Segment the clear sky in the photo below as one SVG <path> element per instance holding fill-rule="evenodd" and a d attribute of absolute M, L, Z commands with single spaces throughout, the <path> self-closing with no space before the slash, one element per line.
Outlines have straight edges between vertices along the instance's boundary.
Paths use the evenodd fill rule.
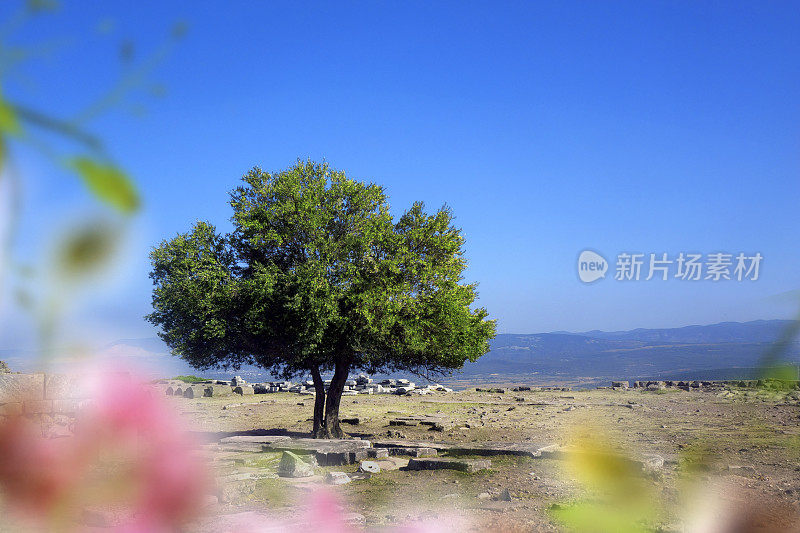
<path fill-rule="evenodd" d="M 3 81 L 3 95 L 67 118 L 103 93 L 120 74 L 119 42 L 132 39 L 135 62 L 152 55 L 177 21 L 187 21 L 190 30 L 149 77 L 167 90 L 162 98 L 137 88 L 116 109 L 91 123 L 90 129 L 105 140 L 112 156 L 138 183 L 145 199 L 113 279 L 98 285 L 74 305 L 66 334 L 88 332 L 100 341 L 155 335 L 141 317 L 150 311 L 149 248 L 202 218 L 229 229 L 227 193 L 251 166 L 281 170 L 300 158 L 325 159 L 353 177 L 385 184 L 395 214 L 420 199 L 433 209 L 447 202 L 467 237 L 468 279 L 480 282 L 480 301 L 499 322 L 499 332 L 613 330 L 794 316 L 800 303 L 800 281 L 798 235 L 800 184 L 800 4 L 793 2 L 264 2 L 136 2 L 67 1 L 58 12 L 37 18 L 17 33 L 19 43 L 55 42 L 54 53 L 27 62 L 19 75 Z M 759 252 L 764 257 L 758 281 L 615 281 L 612 274 L 588 286 L 578 281 L 577 255 L 589 247 L 613 263 L 618 253 Z M 24 208 L 15 252 L 22 258 L 37 262 L 64 220 L 98 208 L 74 177 L 21 147 L 16 160 L 24 175 Z M 31 328 L 4 290 L 0 349 L 26 345 Z"/>

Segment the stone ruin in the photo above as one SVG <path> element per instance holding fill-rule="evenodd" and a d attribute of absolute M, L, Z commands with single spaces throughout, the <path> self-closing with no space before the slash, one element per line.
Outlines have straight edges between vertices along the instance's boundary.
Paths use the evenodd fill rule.
<path fill-rule="evenodd" d="M 290 381 L 277 381 L 248 384 L 241 376 L 235 376 L 231 381 L 218 380 L 208 380 L 190 383 L 174 380 L 161 380 L 157 382 L 162 388 L 164 393 L 169 396 L 189 398 L 227 396 L 232 394 L 247 395 L 283 392 L 297 393 L 303 395 L 313 395 L 315 391 L 314 383 L 310 380 L 295 383 Z M 452 389 L 438 384 L 429 384 L 425 386 L 418 386 L 410 380 L 401 378 L 397 379 L 391 378 L 377 382 L 362 372 L 354 379 L 348 379 L 344 385 L 343 396 L 353 396 L 363 394 L 425 395 L 437 392 L 452 392 Z M 331 384 L 331 380 L 325 380 L 324 385 L 326 392 Z"/>
<path fill-rule="evenodd" d="M 694 390 L 713 391 L 717 391 L 729 387 L 751 388 L 766 387 L 770 385 L 771 380 L 690 380 L 634 381 L 632 387 L 629 381 L 612 381 L 610 388 L 614 390 L 627 390 L 631 388 L 645 390 L 654 391 L 670 389 L 678 389 L 688 391 Z M 800 388 L 800 381 L 796 380 L 782 380 L 781 385 L 787 385 L 792 388 Z"/>
<path fill-rule="evenodd" d="M 87 391 L 81 384 L 81 378 L 62 374 L 33 373 L 29 374 L 13 373 L 0 373 L 0 421 L 10 416 L 22 416 L 37 420 L 42 423 L 43 432 L 52 437 L 67 436 L 71 434 L 71 426 L 76 416 L 91 400 Z"/>
<path fill-rule="evenodd" d="M 517 386 L 507 389 L 513 392 L 534 391 L 564 392 L 568 392 L 572 390 L 572 387 L 562 386 L 543 386 L 539 387 L 525 386 Z M 505 394 L 508 390 L 505 388 L 484 388 L 476 387 L 475 392 L 482 392 L 500 394 Z"/>

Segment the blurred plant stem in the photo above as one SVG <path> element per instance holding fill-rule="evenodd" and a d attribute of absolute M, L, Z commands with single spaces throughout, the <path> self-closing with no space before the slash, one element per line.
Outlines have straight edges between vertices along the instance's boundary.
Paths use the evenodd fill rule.
<path fill-rule="evenodd" d="M 109 111 L 123 107 L 130 94 L 141 89 L 156 95 L 151 76 L 186 32 L 186 24 L 174 24 L 169 34 L 153 53 L 137 62 L 133 61 L 134 42 L 126 39 L 119 44 L 122 72 L 117 81 L 97 98 L 69 118 L 57 116 L 35 105 L 10 102 L 6 91 L 18 68 L 43 55 L 52 53 L 62 47 L 52 42 L 18 46 L 10 43 L 35 17 L 56 12 L 60 3 L 54 0 L 24 0 L 0 26 L 0 193 L 8 196 L 2 200 L 8 209 L 0 226 L 0 302 L 7 301 L 6 284 L 10 281 L 20 285 L 16 290 L 19 307 L 33 316 L 37 324 L 42 362 L 46 363 L 55 352 L 58 326 L 75 295 L 75 291 L 89 280 L 95 280 L 111 263 L 131 217 L 139 212 L 141 204 L 138 188 L 125 172 L 111 160 L 102 137 L 88 130 L 90 123 Z M 13 156 L 15 143 L 23 143 L 31 147 L 53 166 L 77 176 L 85 189 L 101 204 L 118 214 L 118 218 L 105 215 L 100 220 L 86 221 L 60 237 L 54 248 L 53 262 L 37 267 L 37 291 L 21 285 L 28 280 L 32 267 L 16 264 L 15 249 L 22 225 L 24 172 L 15 165 Z M 41 274 L 48 271 L 48 266 L 54 286 L 43 288 Z M 113 23 L 107 21 L 97 29 L 106 35 L 113 31 Z M 85 84 L 86 93 L 94 88 Z"/>

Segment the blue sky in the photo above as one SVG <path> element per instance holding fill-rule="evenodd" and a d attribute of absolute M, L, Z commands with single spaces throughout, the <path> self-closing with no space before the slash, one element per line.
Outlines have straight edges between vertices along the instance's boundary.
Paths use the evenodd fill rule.
<path fill-rule="evenodd" d="M 155 335 L 141 317 L 149 311 L 148 248 L 203 219 L 229 229 L 227 193 L 250 167 L 283 169 L 299 158 L 323 159 L 353 176 L 385 185 L 396 214 L 418 199 L 433 209 L 447 202 L 467 237 L 468 279 L 480 282 L 481 302 L 499 322 L 499 332 L 611 330 L 795 316 L 800 297 L 784 294 L 800 288 L 797 209 L 800 198 L 800 4 L 787 2 L 718 3 L 662 2 L 365 2 L 361 3 L 73 1 L 23 27 L 14 43 L 59 42 L 54 54 L 27 62 L 18 76 L 3 81 L 4 96 L 67 118 L 103 93 L 120 74 L 118 44 L 131 38 L 136 61 L 153 54 L 176 21 L 187 21 L 190 31 L 149 78 L 167 88 L 161 99 L 135 89 L 118 108 L 91 123 L 90 130 L 104 138 L 112 155 L 138 182 L 145 199 L 113 276 L 75 301 L 64 330 L 103 341 Z M 613 260 L 618 252 L 760 252 L 764 257 L 759 281 L 751 282 L 614 281 L 612 276 L 587 286 L 576 278 L 576 256 L 588 247 Z M 63 221 L 99 209 L 75 178 L 22 147 L 15 154 L 25 182 L 24 208 L 16 254 L 32 263 L 40 260 Z M 28 345 L 32 328 L 4 290 L 0 349 Z M 97 32 L 100 22 L 112 31 Z"/>

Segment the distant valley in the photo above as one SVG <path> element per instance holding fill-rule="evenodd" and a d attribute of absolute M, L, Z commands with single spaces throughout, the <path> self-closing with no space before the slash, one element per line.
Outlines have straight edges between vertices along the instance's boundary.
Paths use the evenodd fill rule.
<path fill-rule="evenodd" d="M 530 376 L 529 381 L 550 382 L 568 381 L 593 382 L 611 379 L 730 379 L 751 377 L 756 373 L 765 353 L 779 341 L 791 320 L 760 320 L 746 323 L 729 322 L 709 325 L 664 329 L 639 329 L 615 332 L 592 331 L 581 333 L 500 334 L 491 343 L 491 351 L 475 363 L 466 364 L 463 373 L 464 378 L 479 378 L 487 376 L 517 377 Z M 783 345 L 782 355 L 786 362 L 800 363 L 800 343 L 796 339 Z"/>
<path fill-rule="evenodd" d="M 575 386 L 589 386 L 605 383 L 612 379 L 734 379 L 756 377 L 763 355 L 780 340 L 791 320 L 760 320 L 744 323 L 730 322 L 663 329 L 639 329 L 612 332 L 592 331 L 579 333 L 559 332 L 528 334 L 500 334 L 490 342 L 491 351 L 474 363 L 467 363 L 463 370 L 439 381 L 461 388 L 477 383 L 569 384 Z M 130 363 L 158 375 L 200 374 L 219 379 L 240 375 L 251 383 L 273 379 L 259 367 L 246 366 L 237 371 L 197 371 L 178 358 L 170 355 L 167 347 L 159 338 L 148 338 L 119 340 L 106 346 L 102 353 L 116 360 Z M 2 350 L 0 356 L 15 370 L 30 370 L 30 359 L 10 350 Z M 794 339 L 782 346 L 781 354 L 785 362 L 800 363 L 800 341 Z M 394 375 L 424 381 L 407 374 Z"/>

